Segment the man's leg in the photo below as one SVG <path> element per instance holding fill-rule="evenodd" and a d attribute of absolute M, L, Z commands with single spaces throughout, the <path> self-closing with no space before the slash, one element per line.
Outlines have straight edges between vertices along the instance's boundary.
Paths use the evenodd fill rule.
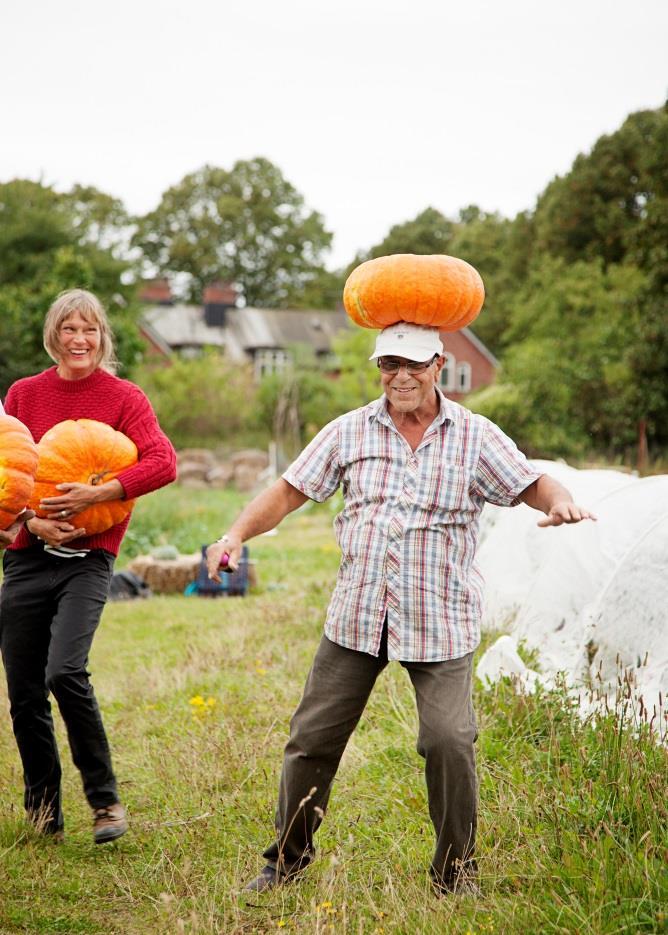
<path fill-rule="evenodd" d="M 430 813 L 437 839 L 431 870 L 435 883 L 447 889 L 456 888 L 458 881 L 468 872 L 474 871 L 473 855 L 477 822 L 477 785 L 474 748 L 477 732 L 472 702 L 472 669 L 473 653 L 459 659 L 433 663 L 405 663 L 415 689 L 420 723 L 417 750 L 425 759 L 425 771 Z"/>
<path fill-rule="evenodd" d="M 53 605 L 49 596 L 48 564 L 41 549 L 29 549 L 18 552 L 8 551 L 4 557 L 4 577 L 0 601 L 0 648 L 6 673 L 12 725 L 22 762 L 25 788 L 24 803 L 29 816 L 38 822 L 46 833 L 59 833 L 63 827 L 60 786 L 61 771 L 45 677 L 50 638 L 50 627 Z"/>
<path fill-rule="evenodd" d="M 290 738 L 285 750 L 276 818 L 277 841 L 264 852 L 269 867 L 275 870 L 279 878 L 306 867 L 314 853 L 313 836 L 321 822 L 338 766 L 348 740 L 360 718 L 378 674 L 388 663 L 384 644 L 378 657 L 344 648 L 323 637 L 320 644 L 307 680 L 303 697 L 292 719 Z"/>

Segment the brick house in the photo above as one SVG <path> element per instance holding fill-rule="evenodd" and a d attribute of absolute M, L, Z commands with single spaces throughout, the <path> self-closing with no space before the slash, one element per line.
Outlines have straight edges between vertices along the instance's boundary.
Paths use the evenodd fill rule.
<path fill-rule="evenodd" d="M 300 343 L 309 345 L 322 360 L 332 358 L 332 340 L 338 332 L 355 327 L 342 308 L 333 311 L 313 310 L 265 309 L 236 306 L 236 291 L 227 284 L 213 283 L 204 290 L 202 305 L 185 304 L 174 301 L 167 280 L 152 280 L 142 290 L 139 297 L 145 306 L 140 327 L 151 354 L 166 360 L 174 353 L 195 358 L 206 348 L 218 348 L 236 362 L 252 362 L 257 378 L 285 367 L 289 360 L 291 346 Z M 468 393 L 494 382 L 498 361 L 468 327 L 456 332 L 442 332 L 446 361 L 441 376 L 441 386 L 448 397 L 460 402 Z"/>
<path fill-rule="evenodd" d="M 467 326 L 455 332 L 441 332 L 445 353 L 445 363 L 441 373 L 441 387 L 447 397 L 460 402 L 467 394 L 494 382 L 499 362 Z"/>

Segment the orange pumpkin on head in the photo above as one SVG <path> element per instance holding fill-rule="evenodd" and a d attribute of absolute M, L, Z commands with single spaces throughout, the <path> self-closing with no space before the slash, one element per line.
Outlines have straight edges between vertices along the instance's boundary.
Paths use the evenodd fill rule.
<path fill-rule="evenodd" d="M 473 266 L 458 258 L 442 255 L 395 254 L 366 261 L 354 269 L 346 281 L 343 297 L 344 306 L 350 318 L 361 327 L 381 329 L 401 321 L 438 328 L 445 331 L 455 331 L 471 323 L 481 310 L 484 300 L 484 286 L 480 276 Z"/>
<path fill-rule="evenodd" d="M 30 431 L 16 418 L 2 414 L 0 418 L 0 529 L 7 529 L 28 504 L 34 487 L 34 478 L 38 463 L 38 452 Z"/>
<path fill-rule="evenodd" d="M 38 444 L 39 464 L 30 506 L 41 517 L 53 518 L 53 514 L 39 509 L 39 502 L 45 498 L 59 496 L 62 492 L 56 489 L 56 485 L 63 483 L 103 484 L 114 479 L 121 472 L 137 463 L 137 450 L 135 444 L 124 434 L 97 420 L 79 419 L 60 422 L 47 431 Z M 124 520 L 134 507 L 134 500 L 118 500 L 98 503 L 67 519 L 75 528 L 83 528 L 91 535 L 103 532 Z"/>

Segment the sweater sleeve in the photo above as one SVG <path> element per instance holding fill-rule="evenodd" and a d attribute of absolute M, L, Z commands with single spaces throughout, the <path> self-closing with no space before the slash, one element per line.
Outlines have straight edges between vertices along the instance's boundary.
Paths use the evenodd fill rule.
<path fill-rule="evenodd" d="M 0 411 L 2 411 L 6 414 L 16 417 L 17 407 L 14 388 L 14 384 L 12 384 L 8 390 L 5 398 L 4 409 L 2 408 L 2 404 L 0 404 Z"/>
<path fill-rule="evenodd" d="M 138 461 L 136 465 L 120 473 L 117 478 L 122 485 L 127 499 L 132 499 L 160 488 L 174 481 L 176 477 L 176 456 L 173 446 L 160 427 L 157 418 L 149 401 L 141 389 L 134 384 L 130 383 L 121 423 L 116 427 L 128 436 L 138 448 Z"/>

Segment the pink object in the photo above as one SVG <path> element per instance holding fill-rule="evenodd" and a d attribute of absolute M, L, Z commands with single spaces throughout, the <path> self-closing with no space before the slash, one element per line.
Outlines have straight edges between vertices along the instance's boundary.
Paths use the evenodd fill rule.
<path fill-rule="evenodd" d="M 229 567 L 228 563 L 230 557 L 228 552 L 224 552 L 221 558 L 219 566 L 220 569 L 228 573 L 232 573 L 233 569 Z"/>

